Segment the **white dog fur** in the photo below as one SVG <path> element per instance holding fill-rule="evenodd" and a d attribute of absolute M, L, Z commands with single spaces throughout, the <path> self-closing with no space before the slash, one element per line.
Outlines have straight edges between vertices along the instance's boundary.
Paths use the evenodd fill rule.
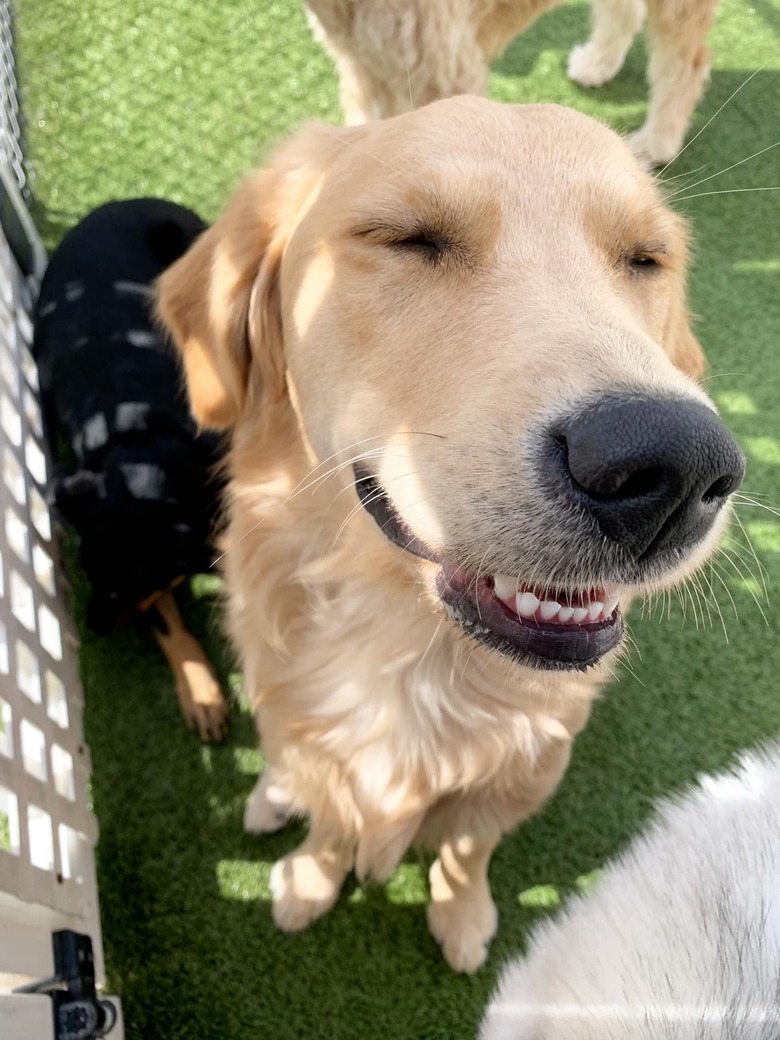
<path fill-rule="evenodd" d="M 559 919 L 544 924 L 533 937 L 529 956 L 507 968 L 482 1026 L 480 1040 L 774 1040 L 780 1033 L 780 744 L 768 751 L 744 756 L 739 773 L 706 778 L 683 798 L 665 803 L 650 828 L 606 872 L 591 897 L 577 896 Z"/>

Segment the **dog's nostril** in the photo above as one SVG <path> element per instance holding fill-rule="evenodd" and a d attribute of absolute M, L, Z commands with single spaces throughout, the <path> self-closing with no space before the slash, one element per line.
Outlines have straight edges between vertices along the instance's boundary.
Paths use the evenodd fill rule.
<path fill-rule="evenodd" d="M 653 493 L 662 483 L 664 479 L 664 471 L 659 467 L 652 467 L 631 473 L 614 492 L 622 499 L 638 498 Z"/>
<path fill-rule="evenodd" d="M 702 496 L 702 503 L 709 503 L 718 500 L 722 500 L 732 493 L 738 485 L 739 481 L 735 481 L 734 477 L 730 475 L 724 475 L 713 482 Z"/>
<path fill-rule="evenodd" d="M 576 474 L 572 473 L 579 486 L 588 496 L 597 501 L 608 502 L 613 500 L 628 501 L 641 498 L 654 493 L 663 485 L 668 475 L 662 467 L 650 467 L 626 472 L 624 468 L 618 466 L 612 471 L 608 470 L 591 473 L 578 467 Z"/>

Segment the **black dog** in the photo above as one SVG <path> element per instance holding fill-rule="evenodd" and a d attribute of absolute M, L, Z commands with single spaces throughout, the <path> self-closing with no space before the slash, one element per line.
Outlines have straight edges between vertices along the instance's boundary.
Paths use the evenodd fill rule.
<path fill-rule="evenodd" d="M 80 565 L 92 585 L 87 621 L 95 631 L 106 632 L 149 608 L 158 639 L 174 669 L 182 710 L 204 739 L 220 739 L 227 715 L 222 693 L 200 647 L 184 627 L 170 589 L 185 576 L 208 569 L 212 561 L 212 538 L 221 487 L 214 474 L 221 452 L 216 437 L 198 433 L 189 411 L 173 349 L 152 318 L 152 284 L 189 246 L 206 226 L 191 210 L 155 198 L 108 203 L 93 212 L 67 234 L 49 262 L 38 301 L 33 348 L 39 371 L 45 420 L 56 457 L 70 459 L 62 464 L 51 489 L 57 510 L 77 529 Z"/>

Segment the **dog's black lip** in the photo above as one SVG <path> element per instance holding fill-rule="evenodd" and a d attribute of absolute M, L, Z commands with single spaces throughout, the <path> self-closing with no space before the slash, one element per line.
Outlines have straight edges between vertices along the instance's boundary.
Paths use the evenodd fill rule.
<path fill-rule="evenodd" d="M 517 616 L 496 596 L 488 577 L 474 578 L 456 566 L 443 563 L 436 578 L 437 591 L 449 615 L 472 638 L 509 657 L 522 666 L 543 670 L 583 671 L 597 664 L 604 655 L 619 646 L 624 633 L 623 616 L 617 608 L 608 619 L 589 624 L 577 625 L 558 625 Z"/>
<path fill-rule="evenodd" d="M 373 518 L 382 532 L 393 544 L 414 555 L 433 562 L 440 562 L 438 557 L 430 551 L 402 520 L 392 506 L 387 493 L 377 478 L 363 467 L 354 463 L 353 468 L 356 478 L 355 487 L 362 505 Z"/>
<path fill-rule="evenodd" d="M 622 616 L 617 609 L 609 619 L 586 625 L 558 625 L 527 619 L 514 614 L 495 594 L 489 576 L 475 579 L 459 567 L 442 560 L 418 539 L 394 509 L 385 490 L 377 478 L 363 467 L 354 464 L 356 490 L 362 504 L 390 542 L 409 553 L 439 565 L 436 581 L 437 591 L 448 615 L 470 637 L 524 666 L 544 670 L 586 670 L 621 642 L 624 630 Z"/>

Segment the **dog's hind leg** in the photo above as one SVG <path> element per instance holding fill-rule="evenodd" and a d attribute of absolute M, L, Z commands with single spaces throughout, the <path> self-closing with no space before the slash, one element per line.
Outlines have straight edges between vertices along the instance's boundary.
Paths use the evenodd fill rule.
<path fill-rule="evenodd" d="M 156 600 L 151 612 L 156 638 L 166 657 L 174 674 L 178 698 L 182 713 L 189 727 L 196 730 L 201 740 L 208 742 L 220 742 L 227 732 L 228 705 L 213 669 L 199 643 L 186 628 L 172 591 L 169 589 Z"/>
<path fill-rule="evenodd" d="M 646 14 L 645 0 L 592 0 L 592 24 L 591 35 L 587 43 L 574 47 L 570 53 L 567 70 L 570 79 L 585 87 L 598 87 L 612 79 L 621 69 L 636 32 L 642 27 Z"/>

